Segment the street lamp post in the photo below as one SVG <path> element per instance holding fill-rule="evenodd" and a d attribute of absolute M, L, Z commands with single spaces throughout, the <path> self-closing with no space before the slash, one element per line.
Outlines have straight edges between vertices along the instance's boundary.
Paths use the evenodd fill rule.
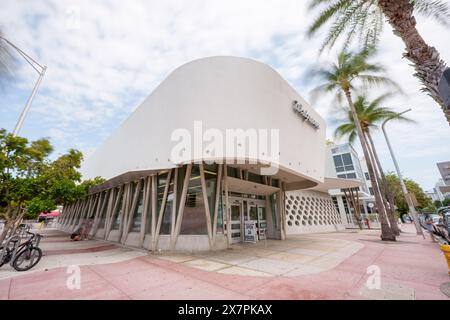
<path fill-rule="evenodd" d="M 22 111 L 13 131 L 13 136 L 17 136 L 29 111 L 30 107 L 44 76 L 46 71 L 47 67 L 41 65 L 33 59 L 22 50 L 4 37 L 0 35 L 0 40 L 4 41 L 16 50 L 33 68 L 39 75 L 39 76 L 35 84 L 31 94 L 28 99 L 24 108 Z"/>
<path fill-rule="evenodd" d="M 414 221 L 416 229 L 417 234 L 425 237 L 422 231 L 422 229 L 418 220 L 418 215 L 411 198 L 409 197 L 407 189 L 405 184 L 398 164 L 391 145 L 385 129 L 386 123 L 390 120 L 395 119 L 395 117 L 391 118 L 387 118 L 382 124 L 382 130 L 392 158 L 394 164 L 398 175 L 402 191 L 408 206 L 411 215 Z M 412 110 L 408 109 L 398 114 L 399 115 L 403 114 Z"/>

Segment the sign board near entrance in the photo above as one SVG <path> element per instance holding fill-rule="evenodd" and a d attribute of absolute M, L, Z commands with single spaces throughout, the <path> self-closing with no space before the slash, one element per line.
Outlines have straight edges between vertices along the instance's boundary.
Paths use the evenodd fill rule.
<path fill-rule="evenodd" d="M 256 243 L 257 239 L 256 238 L 256 226 L 255 222 L 247 221 L 245 221 L 244 224 L 244 242 L 249 242 Z"/>

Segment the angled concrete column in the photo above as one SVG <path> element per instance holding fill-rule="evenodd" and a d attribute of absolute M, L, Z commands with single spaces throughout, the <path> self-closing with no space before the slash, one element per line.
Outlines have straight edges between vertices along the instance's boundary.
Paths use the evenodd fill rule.
<path fill-rule="evenodd" d="M 144 202 L 143 208 L 143 212 L 141 218 L 141 226 L 139 242 L 139 247 L 142 247 L 144 243 L 146 231 L 147 220 L 147 216 L 149 213 L 149 206 L 151 195 L 151 184 L 152 178 L 149 176 L 145 178 L 144 183 L 143 203 Z"/>

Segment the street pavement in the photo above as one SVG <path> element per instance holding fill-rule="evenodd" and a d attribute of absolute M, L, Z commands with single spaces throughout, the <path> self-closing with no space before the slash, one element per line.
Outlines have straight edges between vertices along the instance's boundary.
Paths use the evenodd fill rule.
<path fill-rule="evenodd" d="M 42 230 L 46 236 L 41 243 L 44 255 L 40 263 L 31 270 L 23 273 L 15 271 L 9 266 L 0 267 L 0 299 L 224 299 L 449 299 L 438 289 L 441 285 L 450 281 L 447 265 L 438 245 L 415 235 L 413 225 L 402 225 L 403 232 L 396 242 L 384 242 L 380 240 L 378 230 L 351 231 L 293 236 L 284 241 L 269 240 L 265 243 L 238 245 L 223 251 L 204 253 L 164 253 L 150 254 L 146 251 L 127 248 L 113 243 L 96 240 L 70 242 L 68 235 L 56 230 Z"/>

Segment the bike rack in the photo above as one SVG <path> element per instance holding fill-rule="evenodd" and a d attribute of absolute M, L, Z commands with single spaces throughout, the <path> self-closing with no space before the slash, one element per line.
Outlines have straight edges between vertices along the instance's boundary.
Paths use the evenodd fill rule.
<path fill-rule="evenodd" d="M 10 266 L 12 262 L 13 262 L 17 252 L 18 245 L 19 245 L 21 241 L 21 237 L 19 235 L 15 235 L 10 237 L 6 240 L 5 244 L 2 249 L 1 255 L 1 259 L 3 259 L 5 254 L 11 243 L 13 243 L 13 249 L 10 261 L 9 262 Z"/>

